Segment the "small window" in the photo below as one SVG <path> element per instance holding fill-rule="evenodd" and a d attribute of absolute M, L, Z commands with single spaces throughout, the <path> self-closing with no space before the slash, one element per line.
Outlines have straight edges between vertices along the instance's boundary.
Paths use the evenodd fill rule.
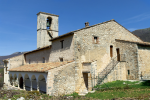
<path fill-rule="evenodd" d="M 61 63 L 62 61 L 63 63 L 63 58 L 59 58 Z"/>
<path fill-rule="evenodd" d="M 110 49 L 110 56 L 112 59 L 113 55 L 113 46 L 111 44 Z"/>
<path fill-rule="evenodd" d="M 43 63 L 45 63 L 45 58 L 43 56 Z"/>
<path fill-rule="evenodd" d="M 29 58 L 29 65 L 31 63 Z"/>
<path fill-rule="evenodd" d="M 98 38 L 99 37 L 95 36 L 93 38 L 93 43 L 97 44 L 98 42 Z"/>
<path fill-rule="evenodd" d="M 128 70 L 128 75 L 130 75 L 130 70 Z"/>
<path fill-rule="evenodd" d="M 61 42 L 61 48 L 63 48 L 63 42 L 64 40 L 59 41 Z"/>

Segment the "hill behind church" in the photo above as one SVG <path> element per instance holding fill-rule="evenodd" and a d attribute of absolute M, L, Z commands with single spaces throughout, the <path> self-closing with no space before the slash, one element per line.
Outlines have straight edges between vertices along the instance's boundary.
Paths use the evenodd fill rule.
<path fill-rule="evenodd" d="M 145 42 L 150 42 L 150 28 L 147 28 L 143 29 L 139 29 L 132 32 L 134 34 L 139 37 Z"/>

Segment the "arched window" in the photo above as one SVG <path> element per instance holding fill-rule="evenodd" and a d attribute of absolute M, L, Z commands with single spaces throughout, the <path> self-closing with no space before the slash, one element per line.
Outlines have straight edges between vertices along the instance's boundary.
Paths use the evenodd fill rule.
<path fill-rule="evenodd" d="M 45 63 L 45 58 L 43 56 L 43 63 Z"/>
<path fill-rule="evenodd" d="M 52 19 L 53 18 L 49 17 L 47 19 L 47 29 L 50 29 L 51 25 Z"/>
<path fill-rule="evenodd" d="M 110 49 L 110 56 L 112 59 L 113 55 L 113 46 L 111 44 Z"/>

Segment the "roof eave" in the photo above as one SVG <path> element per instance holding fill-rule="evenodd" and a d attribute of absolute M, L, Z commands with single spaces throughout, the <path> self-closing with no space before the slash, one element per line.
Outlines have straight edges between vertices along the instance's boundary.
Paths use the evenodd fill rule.
<path fill-rule="evenodd" d="M 53 38 L 48 41 L 51 41 L 56 40 L 61 38 L 67 36 L 74 34 L 74 32 L 70 32 L 65 34 L 64 34 L 60 36 Z"/>
<path fill-rule="evenodd" d="M 52 46 L 51 45 L 41 48 L 31 51 L 24 53 L 24 55 L 28 54 L 29 53 L 35 52 L 41 50 L 48 48 L 50 48 Z"/>

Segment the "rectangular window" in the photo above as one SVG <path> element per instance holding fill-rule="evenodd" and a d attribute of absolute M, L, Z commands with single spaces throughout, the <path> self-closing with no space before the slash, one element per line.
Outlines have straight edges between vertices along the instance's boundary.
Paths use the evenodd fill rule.
<path fill-rule="evenodd" d="M 94 43 L 97 43 L 97 37 L 94 36 Z"/>
<path fill-rule="evenodd" d="M 128 70 L 128 75 L 130 75 L 130 70 Z"/>
<path fill-rule="evenodd" d="M 63 58 L 59 58 L 61 63 L 62 61 L 63 63 Z"/>
<path fill-rule="evenodd" d="M 113 46 L 111 44 L 110 49 L 110 56 L 112 59 L 113 55 Z"/>
<path fill-rule="evenodd" d="M 59 41 L 61 42 L 61 48 L 63 48 L 63 42 L 64 40 Z"/>
<path fill-rule="evenodd" d="M 94 44 L 98 44 L 98 39 L 100 39 L 96 36 L 93 36 L 93 42 Z"/>
<path fill-rule="evenodd" d="M 120 52 L 119 48 L 116 49 L 117 55 L 117 61 L 120 61 Z"/>

